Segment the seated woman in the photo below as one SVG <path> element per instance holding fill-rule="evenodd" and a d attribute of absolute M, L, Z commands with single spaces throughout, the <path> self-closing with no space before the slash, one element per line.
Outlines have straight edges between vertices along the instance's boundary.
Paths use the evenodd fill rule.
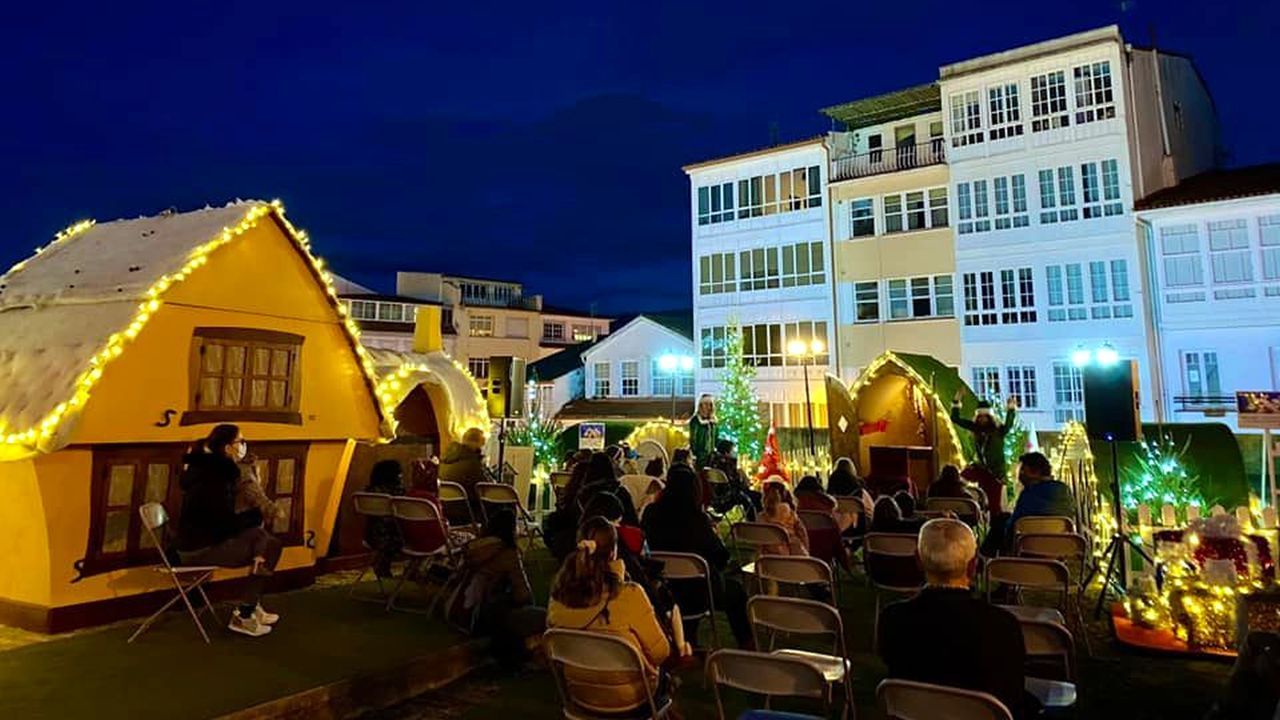
<path fill-rule="evenodd" d="M 516 520 L 513 512 L 503 509 L 491 514 L 480 536 L 466 546 L 458 596 L 450 604 L 450 617 L 474 633 L 487 635 L 491 642 L 491 651 L 502 667 L 515 667 L 525 656 L 524 638 L 541 633 L 545 625 L 545 610 L 532 606 L 532 591 L 516 541 Z"/>
<path fill-rule="evenodd" d="M 876 500 L 869 531 L 876 533 L 886 533 L 913 534 L 917 532 L 921 523 L 904 519 L 902 510 L 894 497 L 884 496 Z M 911 502 L 914 509 L 914 501 Z"/>
<path fill-rule="evenodd" d="M 948 464 L 944 466 L 937 479 L 928 487 L 927 498 L 954 498 L 979 500 L 981 489 L 975 485 L 970 485 L 962 479 L 960 471 L 956 466 Z"/>
<path fill-rule="evenodd" d="M 260 604 L 267 580 L 273 573 L 282 551 L 282 542 L 260 526 L 244 528 L 235 512 L 235 491 L 241 475 L 236 461 L 245 458 L 247 444 L 236 425 L 223 424 L 217 426 L 184 457 L 184 467 L 179 480 L 183 498 L 178 524 L 176 549 L 183 564 L 251 568 L 237 611 L 232 615 L 228 629 L 254 638 L 267 634 L 280 616 L 265 611 Z"/>
<path fill-rule="evenodd" d="M 860 500 L 863 511 L 861 515 L 864 530 L 873 510 L 873 500 L 864 483 L 855 473 L 852 461 L 847 456 L 838 460 L 828 479 L 827 492 L 833 496 L 854 497 Z"/>
<path fill-rule="evenodd" d="M 667 681 L 660 668 L 672 655 L 672 645 L 642 587 L 623 580 L 623 571 L 617 557 L 617 534 L 612 524 L 602 517 L 587 519 L 580 530 L 578 547 L 565 561 L 553 583 L 547 619 L 547 626 L 606 633 L 621 637 L 638 650 L 644 662 L 646 675 L 656 695 L 667 693 Z M 601 713 L 623 713 L 640 707 L 646 700 L 643 686 L 631 676 L 605 671 L 587 671 L 565 668 L 565 679 L 574 697 L 590 711 Z"/>
<path fill-rule="evenodd" d="M 846 569 L 850 567 L 848 555 L 841 538 L 842 533 L 851 526 L 857 516 L 847 513 L 838 513 L 836 500 L 824 492 L 817 477 L 809 475 L 801 479 L 795 489 L 796 510 L 822 513 L 830 518 L 835 527 L 814 527 L 806 524 L 809 554 L 826 562 L 837 561 Z"/>
<path fill-rule="evenodd" d="M 714 606 L 727 615 L 730 626 L 739 647 L 750 649 L 753 645 L 752 632 L 746 614 L 746 592 L 738 581 L 723 575 L 731 556 L 703 508 L 699 478 L 691 467 L 681 464 L 672 466 L 668 474 L 666 487 L 659 498 L 646 509 L 642 523 L 650 549 L 657 552 L 676 552 L 696 554 L 706 561 L 711 573 L 711 589 Z M 706 608 L 706 588 L 698 581 L 668 581 L 673 594 L 685 617 L 702 613 Z M 699 619 L 683 621 L 685 638 L 696 638 Z"/>
<path fill-rule="evenodd" d="M 788 541 L 786 545 L 773 545 L 763 546 L 761 550 L 762 554 L 788 555 L 809 555 L 807 531 L 795 511 L 795 505 L 791 494 L 784 483 L 775 481 L 764 483 L 762 503 L 763 511 L 758 518 L 758 522 L 773 524 L 783 528 L 787 534 Z"/>
<path fill-rule="evenodd" d="M 374 571 L 379 578 L 389 578 L 392 574 L 391 567 L 392 563 L 400 553 L 403 543 L 397 524 L 393 517 L 366 517 L 365 522 L 365 544 L 375 552 Z M 369 482 L 364 492 L 398 495 L 405 494 L 402 470 L 398 461 L 389 459 L 376 462 L 371 471 Z"/>

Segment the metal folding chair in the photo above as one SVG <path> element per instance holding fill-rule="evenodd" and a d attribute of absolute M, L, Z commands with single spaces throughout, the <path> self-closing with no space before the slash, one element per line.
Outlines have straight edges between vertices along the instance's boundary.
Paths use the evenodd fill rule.
<path fill-rule="evenodd" d="M 397 606 L 396 602 L 407 580 L 416 578 L 424 585 L 431 584 L 431 567 L 441 567 L 445 572 L 445 577 L 439 578 L 441 589 L 447 586 L 449 580 L 458 567 L 457 554 L 441 512 L 433 502 L 424 498 L 396 496 L 391 499 L 392 513 L 400 530 L 402 541 L 402 552 L 408 559 L 408 563 L 387 602 L 386 608 L 414 612 L 424 612 L 417 609 Z M 431 614 L 442 598 L 443 592 L 437 592 L 424 613 Z"/>
<path fill-rule="evenodd" d="M 200 614 L 207 609 L 213 616 L 216 623 L 220 620 L 204 589 L 204 583 L 209 580 L 218 568 L 214 566 L 174 566 L 164 552 L 163 529 L 168 522 L 168 513 L 162 504 L 153 502 L 140 506 L 139 513 L 143 527 L 160 557 L 160 562 L 153 569 L 168 576 L 172 582 L 177 594 L 144 621 L 128 639 L 126 643 L 131 643 L 147 629 L 165 612 L 181 599 L 205 642 L 210 644 L 210 639 L 200 619 Z M 198 593 L 203 605 L 199 611 L 194 608 L 189 595 L 194 592 Z"/>
<path fill-rule="evenodd" d="M 707 671 L 713 686 L 717 711 L 717 720 L 726 720 L 720 687 L 726 687 L 752 694 L 764 696 L 766 710 L 774 697 L 791 697 L 817 700 L 823 704 L 824 718 L 829 714 L 831 699 L 830 685 L 819 666 L 805 659 L 791 656 L 729 649 L 714 652 L 708 660 Z M 818 716 L 790 714 L 786 717 L 801 720 L 812 718 L 818 720 Z"/>
<path fill-rule="evenodd" d="M 1010 710 L 991 694 L 912 681 L 889 679 L 881 682 L 877 688 L 877 696 L 881 707 L 891 720 L 937 720 L 942 717 L 948 720 L 1014 720 Z"/>
<path fill-rule="evenodd" d="M 755 575 L 755 559 L 766 546 L 778 545 L 784 547 L 788 545 L 788 536 L 784 528 L 770 523 L 752 522 L 739 522 L 732 525 L 730 529 L 730 535 L 740 566 L 740 571 L 745 575 Z M 742 551 L 743 547 L 750 556 L 750 561 L 743 562 Z"/>
<path fill-rule="evenodd" d="M 831 566 L 817 558 L 800 556 L 762 555 L 755 560 L 756 572 L 761 581 L 798 586 L 815 585 L 825 586 L 831 594 L 832 604 L 838 607 L 837 587 Z"/>
<path fill-rule="evenodd" d="M 1075 519 L 1063 516 L 1029 516 L 1020 518 L 1014 525 L 1013 530 L 1016 546 L 1016 538 L 1025 534 L 1051 534 L 1076 533 Z"/>
<path fill-rule="evenodd" d="M 700 581 L 705 587 L 707 605 L 706 610 L 700 613 L 686 613 L 682 607 L 682 617 L 687 620 L 693 620 L 705 617 L 710 618 L 711 638 L 710 648 L 719 649 L 718 631 L 716 621 L 710 568 L 705 559 L 698 555 L 690 553 L 666 552 L 650 552 L 649 558 L 663 562 L 663 575 L 667 581 Z M 691 643 L 695 638 L 687 638 Z"/>
<path fill-rule="evenodd" d="M 851 674 L 853 669 L 846 648 L 842 621 L 837 609 L 828 604 L 812 600 L 764 596 L 756 596 L 748 600 L 747 611 L 757 648 L 767 650 L 774 654 L 802 659 L 817 665 L 830 685 L 842 685 L 846 703 L 841 716 L 847 718 L 850 713 L 856 713 L 853 698 Z M 790 648 L 774 649 L 775 643 L 780 634 L 789 638 L 800 637 L 829 637 L 832 641 L 830 654 Z M 768 641 L 764 642 L 760 631 L 766 631 Z"/>
<path fill-rule="evenodd" d="M 977 528 L 983 524 L 983 516 L 980 506 L 976 500 L 964 498 L 932 497 L 925 500 L 925 510 L 937 512 L 951 512 L 972 528 Z"/>
<path fill-rule="evenodd" d="M 1071 632 L 1061 624 L 1020 618 L 1020 623 L 1028 661 L 1052 661 L 1060 665 L 1065 680 L 1055 680 L 1031 676 L 1025 677 L 1025 688 L 1047 708 L 1073 707 L 1077 700 L 1077 691 L 1074 660 L 1074 641 Z"/>
<path fill-rule="evenodd" d="M 916 558 L 918 535 L 906 533 L 868 533 L 863 539 L 863 556 L 865 573 L 874 590 L 875 600 L 873 626 L 873 644 L 878 641 L 878 621 L 883 592 L 902 594 L 914 593 L 923 587 L 925 580 Z"/>
<path fill-rule="evenodd" d="M 389 595 L 383 583 L 383 578 L 375 573 L 375 578 L 378 588 L 378 596 L 372 597 L 356 593 L 359 584 L 370 570 L 375 568 L 382 560 L 390 561 L 396 558 L 387 557 L 384 548 L 374 548 L 366 541 L 362 540 L 362 545 L 372 553 L 369 562 L 362 566 L 359 574 L 348 586 L 348 597 L 363 601 L 386 605 Z M 364 519 L 366 525 L 373 519 L 384 519 L 391 523 L 391 495 L 382 493 L 357 492 L 352 495 L 352 506 L 355 513 Z"/>
<path fill-rule="evenodd" d="M 446 481 L 439 481 L 438 486 L 438 498 L 441 509 L 451 529 L 456 529 L 470 534 L 474 537 L 479 534 L 480 526 L 473 512 L 470 498 L 465 487 L 459 483 Z"/>
<path fill-rule="evenodd" d="M 477 483 L 475 487 L 479 498 L 479 503 L 484 521 L 488 523 L 489 505 L 496 505 L 511 510 L 515 515 L 517 522 L 517 530 L 526 537 L 526 550 L 533 550 L 533 536 L 541 536 L 541 530 L 531 517 L 521 501 L 514 487 L 505 483 Z"/>
<path fill-rule="evenodd" d="M 1069 569 L 1061 561 L 1039 558 L 998 557 L 987 561 L 983 573 L 987 601 L 991 602 L 995 584 L 1003 584 L 1013 589 L 1017 597 L 1017 604 L 1001 606 L 1020 619 L 1048 621 L 1065 624 L 1064 612 L 1068 612 L 1071 599 L 1071 581 Z M 1044 607 L 1027 606 L 1022 604 L 1021 593 L 1022 589 L 1043 590 L 1058 593 L 1060 598 L 1057 609 Z"/>
<path fill-rule="evenodd" d="M 1072 578 L 1071 584 L 1073 591 L 1068 598 L 1068 602 L 1073 604 L 1075 620 L 1082 633 L 1086 654 L 1091 656 L 1091 648 L 1081 609 L 1083 600 L 1084 586 L 1088 579 L 1085 569 L 1089 556 L 1089 546 L 1088 539 L 1078 533 L 1033 533 L 1018 535 L 1016 547 L 1018 556 L 1056 560 L 1062 562 L 1068 569 Z"/>
<path fill-rule="evenodd" d="M 544 634 L 544 647 L 563 705 L 564 716 L 568 720 L 601 720 L 620 717 L 616 710 L 596 707 L 582 700 L 575 692 L 578 685 L 592 685 L 591 681 L 582 679 L 601 673 L 615 674 L 609 680 L 610 684 L 618 682 L 616 675 L 632 676 L 644 687 L 645 701 L 626 717 L 632 720 L 657 720 L 667 716 L 673 706 L 670 696 L 658 698 L 646 672 L 644 660 L 635 646 L 615 635 L 570 629 L 549 629 Z"/>

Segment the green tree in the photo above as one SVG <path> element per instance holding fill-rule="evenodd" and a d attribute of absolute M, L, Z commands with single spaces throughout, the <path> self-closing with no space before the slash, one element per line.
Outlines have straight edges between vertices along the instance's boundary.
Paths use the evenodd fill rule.
<path fill-rule="evenodd" d="M 741 327 L 735 322 L 727 328 L 725 343 L 725 366 L 722 378 L 723 390 L 717 402 L 716 414 L 719 422 L 719 434 L 721 438 L 733 440 L 737 444 L 739 456 L 756 462 L 762 454 L 765 429 L 760 415 L 759 402 L 754 386 L 755 368 L 744 361 Z"/>

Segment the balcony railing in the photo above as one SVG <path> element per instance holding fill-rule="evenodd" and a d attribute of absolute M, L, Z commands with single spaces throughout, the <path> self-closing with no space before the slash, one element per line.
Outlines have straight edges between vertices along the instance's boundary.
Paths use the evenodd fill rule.
<path fill-rule="evenodd" d="M 834 160 L 832 175 L 833 181 L 870 176 L 938 164 L 945 163 L 945 144 L 942 138 L 937 138 L 928 142 L 898 146 L 893 148 L 873 150 L 865 153 L 841 157 Z"/>
<path fill-rule="evenodd" d="M 1191 395 L 1186 396 L 1173 396 L 1177 412 L 1198 412 L 1210 417 L 1221 417 L 1228 413 L 1236 411 L 1236 399 L 1234 395 Z"/>

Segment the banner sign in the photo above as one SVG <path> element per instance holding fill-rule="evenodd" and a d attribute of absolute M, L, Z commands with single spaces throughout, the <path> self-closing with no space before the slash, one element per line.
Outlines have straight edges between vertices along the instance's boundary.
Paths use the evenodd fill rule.
<path fill-rule="evenodd" d="M 580 423 L 578 427 L 579 449 L 594 450 L 603 450 L 605 447 L 605 425 L 602 423 Z"/>
<path fill-rule="evenodd" d="M 1280 391 L 1237 391 L 1236 396 L 1239 427 L 1257 429 L 1280 429 Z"/>

